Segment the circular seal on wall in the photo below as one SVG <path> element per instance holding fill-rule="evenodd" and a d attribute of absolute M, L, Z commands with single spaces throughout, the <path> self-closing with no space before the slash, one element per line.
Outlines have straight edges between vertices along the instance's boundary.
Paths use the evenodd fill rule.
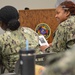
<path fill-rule="evenodd" d="M 48 24 L 44 23 L 41 23 L 37 25 L 35 29 L 36 32 L 40 35 L 44 35 L 44 36 L 47 40 L 49 36 L 50 36 L 51 32 L 51 30 Z"/>

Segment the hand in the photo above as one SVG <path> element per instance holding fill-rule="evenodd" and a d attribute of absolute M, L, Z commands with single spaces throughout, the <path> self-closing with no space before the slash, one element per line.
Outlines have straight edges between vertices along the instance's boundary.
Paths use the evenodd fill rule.
<path fill-rule="evenodd" d="M 46 45 L 43 46 L 40 46 L 41 51 L 43 51 L 44 52 L 46 48 L 50 47 Z"/>
<path fill-rule="evenodd" d="M 50 43 L 49 46 L 52 46 L 52 43 Z"/>

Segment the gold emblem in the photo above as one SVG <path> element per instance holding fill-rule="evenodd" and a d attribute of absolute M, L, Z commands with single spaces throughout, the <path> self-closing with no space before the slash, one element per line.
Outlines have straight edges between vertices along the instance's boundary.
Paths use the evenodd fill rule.
<path fill-rule="evenodd" d="M 51 33 L 51 30 L 48 24 L 44 23 L 41 23 L 37 25 L 35 29 L 36 32 L 40 35 L 44 35 L 45 38 L 48 39 Z"/>

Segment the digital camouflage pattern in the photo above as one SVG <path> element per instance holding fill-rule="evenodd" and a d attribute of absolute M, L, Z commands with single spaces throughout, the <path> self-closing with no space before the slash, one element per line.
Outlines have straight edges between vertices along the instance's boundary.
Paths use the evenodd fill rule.
<path fill-rule="evenodd" d="M 70 46 L 75 43 L 74 42 L 69 40 L 75 39 L 75 16 L 70 16 L 68 19 L 58 25 L 57 29 L 55 33 L 54 40 L 53 38 L 52 46 L 47 48 L 45 51 L 47 52 L 51 52 L 51 51 L 55 52 L 59 52 L 64 51 L 70 47 L 68 46 Z M 67 42 L 70 41 L 69 43 Z"/>
<path fill-rule="evenodd" d="M 63 53 L 60 52 L 54 55 L 48 57 L 47 60 L 47 65 L 45 70 L 44 71 L 43 75 L 75 75 L 75 44 L 71 47 L 73 48 L 69 48 L 71 49 L 66 51 L 67 52 L 61 52 Z"/>
<path fill-rule="evenodd" d="M 13 71 L 15 66 L 16 61 L 19 59 L 19 50 L 21 50 L 21 49 L 26 47 L 25 40 L 26 42 L 26 38 L 29 42 L 29 46 L 30 48 L 34 48 L 36 51 L 36 49 L 38 45 L 38 34 L 36 32 L 29 28 L 25 27 L 21 27 L 17 30 L 13 31 L 6 31 L 4 34 L 0 35 L 0 55 L 2 55 L 2 57 L 0 59 L 2 59 L 2 63 L 3 62 L 5 67 L 7 68 L 9 72 Z"/>

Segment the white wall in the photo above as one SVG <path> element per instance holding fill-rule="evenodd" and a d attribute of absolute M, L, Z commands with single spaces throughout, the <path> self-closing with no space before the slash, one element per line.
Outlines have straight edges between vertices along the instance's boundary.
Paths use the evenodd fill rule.
<path fill-rule="evenodd" d="M 56 5 L 55 3 L 56 8 L 58 5 L 64 1 L 71 1 L 75 3 L 75 0 L 57 0 Z"/>
<path fill-rule="evenodd" d="M 26 6 L 27 7 L 30 9 L 42 9 L 55 8 L 55 6 L 56 0 L 0 0 L 0 8 L 5 7 L 3 6 L 10 5 L 15 7 L 19 10 L 23 10 Z M 0 34 L 4 33 L 4 32 L 0 27 Z"/>
<path fill-rule="evenodd" d="M 51 8 L 55 8 L 55 6 L 56 0 L 0 0 L 0 8 L 6 5 L 10 5 L 14 6 L 19 10 L 26 8 L 24 7 L 29 7 L 31 9 L 42 9 Z"/>

